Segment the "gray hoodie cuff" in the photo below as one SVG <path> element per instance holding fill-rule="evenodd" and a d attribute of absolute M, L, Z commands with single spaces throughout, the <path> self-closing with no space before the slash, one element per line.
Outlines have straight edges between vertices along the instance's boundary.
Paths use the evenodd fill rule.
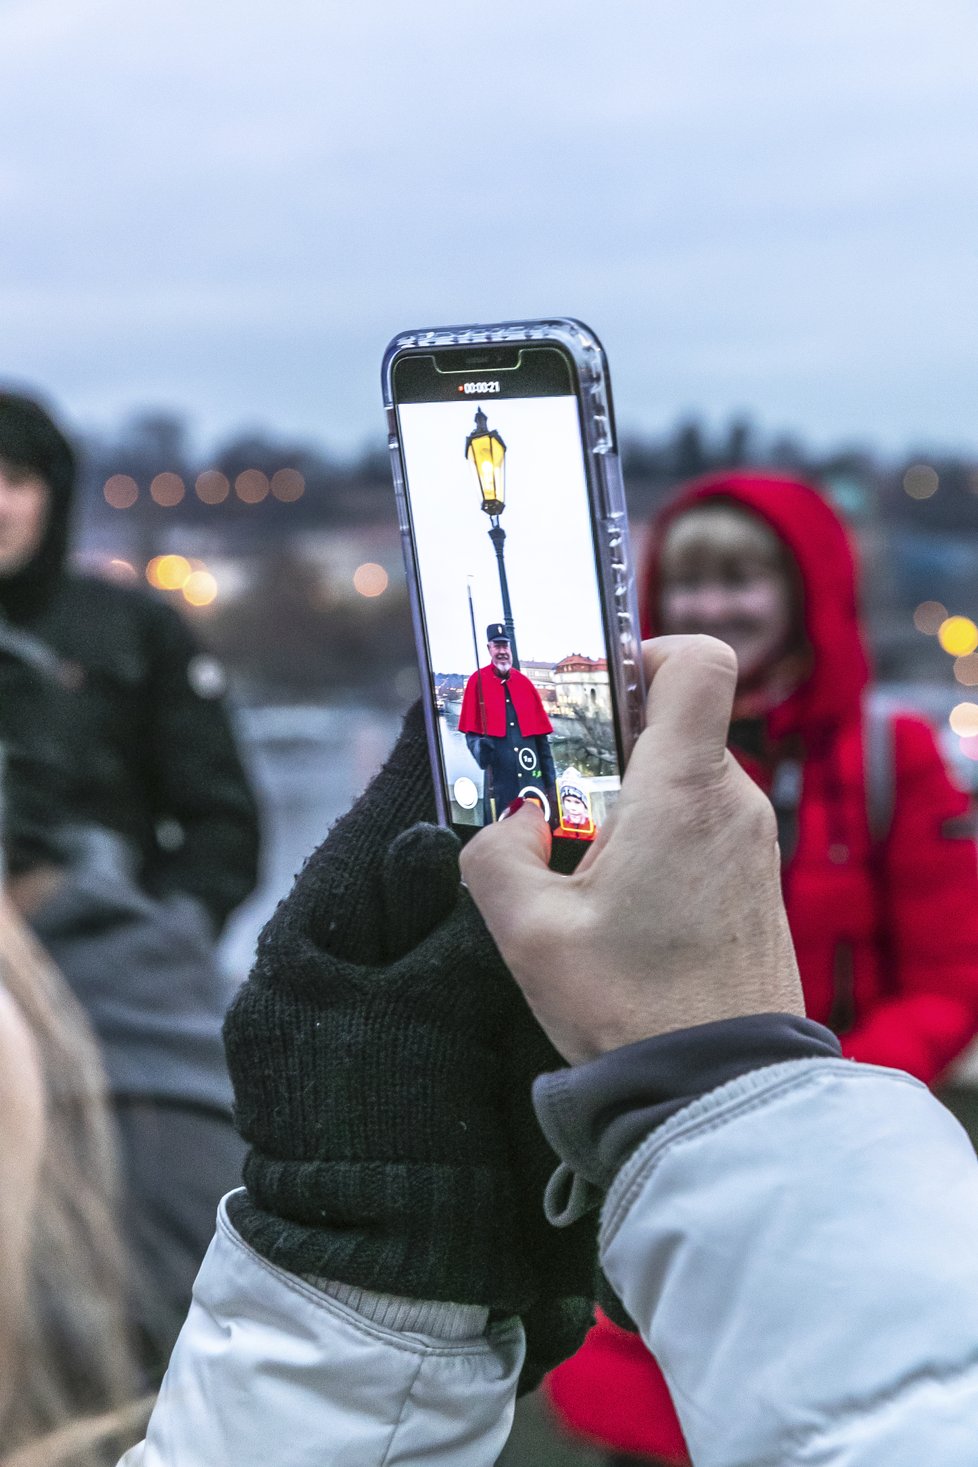
<path fill-rule="evenodd" d="M 585 1064 L 539 1076 L 533 1085 L 533 1101 L 539 1123 L 548 1141 L 564 1164 L 552 1178 L 545 1203 L 548 1215 L 557 1226 L 571 1222 L 591 1205 L 596 1205 L 622 1165 L 652 1131 L 699 1096 L 751 1070 L 792 1060 L 842 1056 L 838 1040 L 828 1029 L 810 1020 L 787 1014 L 762 1014 L 712 1023 L 653 1037 L 611 1052 Z"/>

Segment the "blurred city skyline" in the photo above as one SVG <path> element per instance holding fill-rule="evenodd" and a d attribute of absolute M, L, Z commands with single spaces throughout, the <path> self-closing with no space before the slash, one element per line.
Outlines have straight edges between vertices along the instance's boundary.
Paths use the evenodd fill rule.
<path fill-rule="evenodd" d="M 0 381 L 43 393 L 75 430 L 106 434 L 143 406 L 185 417 L 197 450 L 256 429 L 351 456 L 384 439 L 378 373 L 386 339 L 406 326 L 555 313 L 580 314 L 601 334 L 610 355 L 621 432 L 660 435 L 694 415 L 713 430 L 742 415 L 817 446 L 859 443 L 882 453 L 978 450 L 976 353 L 978 96 L 973 82 L 978 16 L 963 0 L 916 6 L 830 0 L 815 10 L 760 0 L 748 8 L 706 0 L 694 9 L 658 0 L 612 0 L 598 14 L 579 0 L 546 0 L 530 9 L 507 0 L 477 14 L 441 0 L 387 8 L 296 0 L 286 8 L 246 0 L 231 13 L 211 0 L 8 0 L 0 6 L 0 82 L 6 143 L 0 173 L 0 317 L 4 324 Z"/>

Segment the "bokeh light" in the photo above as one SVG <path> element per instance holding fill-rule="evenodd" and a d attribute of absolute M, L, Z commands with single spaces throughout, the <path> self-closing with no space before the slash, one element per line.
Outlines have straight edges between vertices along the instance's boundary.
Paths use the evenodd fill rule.
<path fill-rule="evenodd" d="M 248 504 L 256 504 L 261 502 L 268 496 L 270 487 L 268 477 L 263 471 L 256 469 L 249 469 L 241 472 L 235 479 L 235 492 L 241 501 Z"/>
<path fill-rule="evenodd" d="M 183 555 L 167 554 L 152 558 L 146 569 L 146 576 L 149 583 L 158 589 L 169 590 L 180 590 L 192 573 L 192 568 L 188 560 Z"/>
<path fill-rule="evenodd" d="M 284 468 L 276 471 L 272 476 L 270 486 L 272 495 L 279 501 L 287 503 L 295 502 L 303 495 L 305 488 L 305 482 L 303 476 L 299 471 L 289 468 Z"/>
<path fill-rule="evenodd" d="M 937 490 L 939 486 L 939 477 L 936 471 L 932 466 L 922 463 L 917 463 L 910 466 L 906 471 L 903 478 L 903 487 L 908 496 L 917 500 L 924 500 L 930 498 Z"/>
<path fill-rule="evenodd" d="M 198 498 L 205 504 L 212 505 L 220 503 L 227 499 L 230 492 L 230 483 L 226 475 L 218 470 L 205 470 L 195 480 L 195 490 Z"/>
<path fill-rule="evenodd" d="M 949 723 L 953 731 L 962 739 L 978 736 L 978 703 L 970 702 L 962 702 L 955 706 L 949 716 Z"/>
<path fill-rule="evenodd" d="M 964 737 L 960 740 L 959 747 L 963 755 L 971 760 L 978 762 L 978 734 Z"/>
<path fill-rule="evenodd" d="M 180 503 L 185 495 L 185 484 L 180 475 L 170 472 L 164 472 L 155 476 L 150 485 L 150 494 L 153 500 L 162 507 L 172 507 Z"/>
<path fill-rule="evenodd" d="M 139 494 L 138 486 L 136 482 L 131 476 L 120 474 L 109 476 L 103 487 L 104 498 L 111 507 L 119 509 L 125 509 L 133 506 L 137 501 Z"/>
<path fill-rule="evenodd" d="M 202 569 L 192 571 L 183 583 L 181 588 L 185 600 L 194 607 L 203 607 L 211 604 L 216 598 L 218 591 L 216 579 L 209 571 Z"/>
<path fill-rule="evenodd" d="M 369 562 L 359 565 L 354 574 L 353 579 L 353 586 L 360 595 L 370 598 L 379 596 L 386 590 L 389 583 L 389 577 L 383 567 L 376 563 Z"/>
<path fill-rule="evenodd" d="M 956 659 L 954 666 L 954 676 L 959 683 L 966 686 L 978 686 L 978 654 L 973 653 L 966 656 L 961 656 Z"/>
<path fill-rule="evenodd" d="M 950 655 L 957 657 L 967 656 L 978 648 L 978 626 L 969 618 L 962 616 L 950 616 L 942 623 L 938 630 L 938 639 L 943 650 Z"/>
<path fill-rule="evenodd" d="M 122 583 L 130 583 L 138 579 L 138 573 L 134 565 L 126 559 L 119 557 L 111 557 L 106 568 L 111 578 Z"/>
<path fill-rule="evenodd" d="M 937 635 L 941 626 L 948 618 L 948 610 L 939 602 L 931 600 L 923 602 L 916 608 L 913 618 L 916 629 L 928 635 Z"/>

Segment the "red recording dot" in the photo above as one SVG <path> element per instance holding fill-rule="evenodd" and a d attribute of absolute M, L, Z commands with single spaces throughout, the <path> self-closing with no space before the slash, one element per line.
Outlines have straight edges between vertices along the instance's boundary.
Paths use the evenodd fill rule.
<path fill-rule="evenodd" d="M 464 385 L 460 384 L 456 390 L 460 393 L 464 392 Z"/>

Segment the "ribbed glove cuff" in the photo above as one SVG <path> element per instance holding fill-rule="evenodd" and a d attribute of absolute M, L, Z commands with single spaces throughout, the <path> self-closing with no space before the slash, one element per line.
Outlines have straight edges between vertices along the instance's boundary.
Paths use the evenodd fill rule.
<path fill-rule="evenodd" d="M 502 1314 L 521 1314 L 535 1298 L 536 1284 L 505 1222 L 516 1212 L 512 1198 L 499 1195 L 506 1190 L 506 1176 L 487 1168 L 456 1169 L 399 1164 L 357 1163 L 328 1166 L 329 1178 L 336 1186 L 326 1215 L 314 1226 L 283 1217 L 282 1189 L 274 1189 L 276 1213 L 264 1211 L 253 1199 L 262 1191 L 252 1174 L 262 1164 L 251 1157 L 244 1172 L 248 1191 L 230 1198 L 227 1210 L 236 1229 L 254 1249 L 272 1262 L 295 1273 L 323 1275 L 345 1283 L 412 1298 L 485 1305 Z"/>

